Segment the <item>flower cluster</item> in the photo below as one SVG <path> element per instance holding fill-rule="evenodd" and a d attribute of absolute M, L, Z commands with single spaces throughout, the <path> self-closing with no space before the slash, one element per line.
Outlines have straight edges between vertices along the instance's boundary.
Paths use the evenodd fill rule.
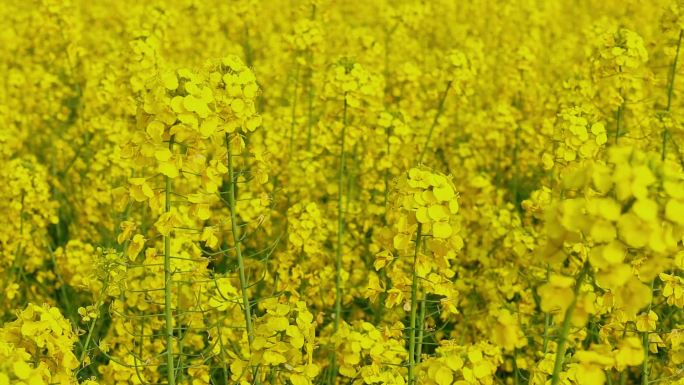
<path fill-rule="evenodd" d="M 71 326 L 57 308 L 45 305 L 41 306 L 30 304 L 18 314 L 17 320 L 5 324 L 0 330 L 0 357 L 3 361 L 0 365 L 0 384 L 17 384 L 22 385 L 43 384 L 75 384 L 75 369 L 79 366 L 79 361 L 73 351 L 73 346 L 77 340 L 76 334 L 72 331 Z"/>
<path fill-rule="evenodd" d="M 681 83 L 684 6 L 683 0 L 619 1 L 392 1 L 266 0 L 140 1 L 33 0 L 0 2 L 0 85 L 0 293 L 0 384 L 337 385 L 528 385 L 684 384 L 684 102 Z"/>

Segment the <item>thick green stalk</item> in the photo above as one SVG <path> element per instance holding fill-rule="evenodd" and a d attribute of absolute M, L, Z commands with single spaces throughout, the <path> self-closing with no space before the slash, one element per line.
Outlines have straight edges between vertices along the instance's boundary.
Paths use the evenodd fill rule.
<path fill-rule="evenodd" d="M 585 264 L 578 275 L 575 285 L 573 294 L 573 298 L 566 311 L 557 343 L 557 349 L 552 377 L 551 385 L 557 385 L 560 380 L 560 374 L 564 361 L 566 350 L 566 344 L 571 324 L 572 317 L 582 283 L 588 271 L 589 265 Z"/>
<path fill-rule="evenodd" d="M 174 355 L 173 350 L 173 320 L 171 274 L 170 236 L 165 235 L 163 239 L 164 245 L 164 290 L 165 296 L 164 305 L 166 341 L 167 375 L 168 385 L 175 385 Z M 165 175 L 165 213 L 170 212 L 171 206 L 171 178 Z M 169 141 L 169 150 L 173 152 L 174 137 L 172 135 Z"/>
<path fill-rule="evenodd" d="M 422 163 L 423 160 L 429 146 L 433 132 L 438 122 L 438 120 L 441 116 L 444 110 L 445 102 L 449 91 L 453 82 L 449 81 L 446 86 L 445 90 L 439 102 L 438 109 L 431 126 L 429 130 L 425 145 L 418 159 L 418 163 Z"/>
<path fill-rule="evenodd" d="M 670 71 L 669 81 L 668 88 L 666 112 L 670 114 L 672 101 L 676 72 L 676 69 L 684 30 L 680 30 L 676 51 Z M 665 160 L 668 134 L 669 134 L 667 128 L 663 126 L 662 139 L 662 143 L 661 160 Z"/>
<path fill-rule="evenodd" d="M 413 264 L 411 298 L 411 306 L 409 336 L 409 357 L 408 380 L 408 385 L 415 385 L 416 347 L 416 329 L 417 309 L 418 303 L 417 299 L 418 283 L 418 276 L 416 268 L 421 242 L 422 232 L 422 224 L 418 225 L 415 243 L 414 259 Z"/>
<path fill-rule="evenodd" d="M 246 279 L 245 272 L 244 261 L 241 248 L 241 238 L 238 223 L 235 193 L 235 177 L 234 168 L 232 160 L 232 152 L 229 134 L 226 134 L 225 138 L 226 142 L 227 152 L 228 180 L 228 201 L 231 219 L 231 225 L 234 242 L 234 247 L 238 263 L 239 277 L 243 304 L 243 308 L 250 352 L 251 352 L 253 337 L 253 330 L 251 316 L 251 308 L 248 293 L 248 283 Z"/>

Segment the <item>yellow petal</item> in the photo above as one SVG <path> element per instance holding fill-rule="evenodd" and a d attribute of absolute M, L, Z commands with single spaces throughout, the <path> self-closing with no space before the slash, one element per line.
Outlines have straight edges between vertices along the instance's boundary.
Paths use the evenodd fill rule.
<path fill-rule="evenodd" d="M 176 76 L 173 72 L 167 72 L 163 74 L 162 74 L 161 78 L 163 86 L 166 88 L 170 90 L 174 90 L 179 87 L 178 86 L 179 84 L 178 80 Z"/>
<path fill-rule="evenodd" d="M 443 366 L 439 368 L 435 374 L 435 381 L 436 381 L 438 385 L 449 385 L 451 384 L 453 380 L 453 376 L 452 371 L 448 368 Z"/>
<path fill-rule="evenodd" d="M 428 209 L 428 215 L 431 219 L 435 221 L 439 221 L 447 218 L 448 216 L 448 212 L 446 208 L 444 206 L 440 205 L 431 205 Z"/>
<path fill-rule="evenodd" d="M 428 223 L 430 222 L 430 218 L 428 214 L 428 209 L 425 207 L 420 207 L 416 212 L 416 218 L 419 223 Z"/>
<path fill-rule="evenodd" d="M 436 238 L 448 238 L 452 235 L 453 231 L 451 226 L 446 222 L 437 222 L 433 224 L 433 236 Z"/>
<path fill-rule="evenodd" d="M 16 377 L 23 380 L 27 379 L 30 375 L 31 371 L 31 367 L 26 363 L 22 361 L 18 361 L 13 363 L 13 370 Z"/>

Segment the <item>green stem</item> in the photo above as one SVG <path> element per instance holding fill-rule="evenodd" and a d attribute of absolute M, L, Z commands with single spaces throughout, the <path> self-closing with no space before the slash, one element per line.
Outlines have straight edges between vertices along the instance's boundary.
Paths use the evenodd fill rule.
<path fill-rule="evenodd" d="M 291 111 L 291 122 L 289 144 L 289 159 L 293 158 L 294 148 L 294 140 L 296 121 L 296 110 L 298 98 L 299 73 L 300 69 L 300 65 L 297 63 L 295 71 L 294 87 L 293 94 L 293 99 Z"/>
<path fill-rule="evenodd" d="M 621 104 L 618 107 L 616 113 L 616 122 L 615 143 L 617 146 L 619 138 L 621 132 L 621 128 L 623 116 L 625 105 L 625 99 L 624 99 L 622 87 L 619 90 L 619 94 L 622 100 Z M 622 66 L 619 66 L 618 71 L 621 75 L 622 71 Z"/>
<path fill-rule="evenodd" d="M 66 290 L 66 284 L 60 272 L 53 249 L 52 250 L 51 240 L 46 236 L 46 242 L 48 249 L 54 268 L 55 274 L 57 278 L 60 285 L 60 294 L 66 308 L 66 312 L 67 316 L 72 322 L 75 328 L 78 324 L 77 320 L 73 317 L 73 310 L 68 294 Z"/>
<path fill-rule="evenodd" d="M 341 314 L 341 298 L 343 294 L 341 276 L 344 233 L 345 222 L 344 213 L 344 199 L 343 192 L 345 187 L 344 168 L 346 160 L 345 146 L 345 142 L 347 123 L 347 112 L 348 106 L 346 92 L 344 96 L 343 124 L 340 141 L 339 170 L 338 168 L 338 228 L 337 237 L 336 260 L 335 289 L 335 306 L 334 329 L 335 334 L 339 329 Z M 332 383 L 337 373 L 336 362 L 336 357 L 334 351 L 331 355 L 331 381 Z"/>
<path fill-rule="evenodd" d="M 179 334 L 178 339 L 178 364 L 176 369 L 178 373 L 177 383 L 182 384 L 183 382 L 183 359 L 184 355 L 183 350 L 184 349 L 183 342 L 185 334 L 181 335 L 182 331 L 181 328 L 182 320 L 179 316 L 179 320 L 178 330 Z M 178 293 L 177 298 L 176 311 L 180 316 L 181 308 L 181 283 L 180 280 L 177 284 L 177 291 Z"/>
<path fill-rule="evenodd" d="M 543 351 L 545 355 L 548 351 L 549 333 L 549 331 L 551 323 L 551 316 L 550 312 L 545 312 L 544 328 L 543 337 Z M 550 278 L 550 268 L 547 264 L 546 278 L 546 282 L 548 282 Z"/>
<path fill-rule="evenodd" d="M 345 141 L 347 122 L 347 102 L 345 94 L 343 121 L 343 125 L 340 142 L 341 143 L 339 167 L 338 172 L 338 229 L 336 255 L 336 292 L 335 309 L 334 330 L 338 331 L 341 315 L 341 298 L 342 294 L 341 281 L 343 242 L 345 222 L 343 206 L 344 200 L 343 192 L 345 187 L 344 168 L 346 160 Z"/>
<path fill-rule="evenodd" d="M 382 269 L 380 273 L 380 278 L 386 289 L 380 293 L 380 301 L 378 302 L 378 306 L 375 318 L 375 324 L 378 325 L 383 316 L 386 297 L 387 297 L 386 290 L 389 289 L 387 275 L 385 269 Z M 386 168 L 383 173 L 384 187 L 384 209 L 383 221 L 384 225 L 387 225 L 387 219 L 389 208 L 389 190 L 390 186 L 389 169 Z M 391 136 L 391 131 L 389 127 L 386 130 L 386 157 L 389 161 L 391 152 L 391 144 L 390 140 Z"/>
<path fill-rule="evenodd" d="M 546 312 L 545 315 L 544 329 L 543 336 L 543 352 L 546 354 L 548 350 L 549 330 L 551 317 L 549 312 Z"/>
<path fill-rule="evenodd" d="M 522 209 L 521 202 L 519 198 L 520 170 L 518 158 L 519 150 L 520 132 L 521 128 L 520 123 L 518 123 L 515 132 L 515 145 L 513 151 L 513 157 L 514 173 L 512 183 L 512 197 L 515 205 L 519 210 Z"/>
<path fill-rule="evenodd" d="M 248 283 L 246 279 L 244 261 L 242 251 L 241 238 L 238 223 L 235 193 L 235 181 L 234 168 L 232 160 L 232 152 L 229 134 L 225 135 L 227 151 L 228 179 L 228 201 L 231 219 L 231 225 L 235 251 L 237 257 L 240 283 L 245 321 L 246 328 L 248 335 L 249 348 L 251 352 L 253 337 L 253 330 L 251 316 L 251 308 L 248 293 Z"/>
<path fill-rule="evenodd" d="M 620 372 L 619 381 L 620 385 L 625 385 L 627 380 L 627 367 Z M 627 324 L 625 323 L 622 335 L 621 339 L 622 337 L 623 341 L 627 333 Z"/>
<path fill-rule="evenodd" d="M 307 143 L 306 145 L 307 151 L 311 151 L 312 138 L 313 116 L 313 101 L 314 97 L 313 78 L 313 51 L 310 49 L 308 49 L 307 56 L 307 96 Z"/>
<path fill-rule="evenodd" d="M 517 359 L 518 349 L 514 347 L 513 354 L 512 363 L 514 375 L 514 385 L 518 385 L 520 383 L 519 380 L 519 370 L 517 364 Z"/>
<path fill-rule="evenodd" d="M 89 327 L 88 333 L 81 352 L 79 359 L 79 368 L 84 362 L 87 354 L 88 348 L 92 339 L 93 332 L 96 324 L 96 322 L 99 317 L 99 314 L 97 318 L 93 319 Z M 108 286 L 108 281 L 109 277 L 107 277 L 104 282 L 101 290 L 96 304 L 96 308 L 99 312 L 100 308 L 102 305 L 104 295 L 106 290 Z"/>
<path fill-rule="evenodd" d="M 620 105 L 617 110 L 616 113 L 616 127 L 615 140 L 615 144 L 618 144 L 619 136 L 620 134 L 621 122 L 623 105 Z"/>
<path fill-rule="evenodd" d="M 668 113 L 671 111 L 672 99 L 673 95 L 675 78 L 676 74 L 676 69 L 684 30 L 680 30 L 675 56 L 672 65 L 670 69 L 670 74 L 668 88 L 666 112 Z M 668 132 L 667 127 L 663 127 L 662 138 L 662 143 L 661 160 L 665 160 Z"/>
<path fill-rule="evenodd" d="M 422 233 L 422 224 L 418 224 L 417 233 L 416 235 L 412 277 L 411 302 L 411 307 L 409 335 L 409 357 L 408 380 L 408 385 L 415 385 L 415 373 L 416 359 L 415 355 L 416 351 L 416 330 L 417 308 L 418 275 L 416 267 L 420 248 Z"/>
<path fill-rule="evenodd" d="M 416 364 L 420 364 L 421 360 L 423 342 L 424 338 L 425 320 L 427 303 L 426 299 L 427 295 L 423 290 L 423 295 L 421 301 L 421 308 L 418 323 L 418 338 L 416 348 L 416 352 L 415 356 Z"/>
<path fill-rule="evenodd" d="M 649 333 L 644 331 L 643 335 L 644 357 L 642 368 L 642 385 L 648 385 L 649 381 L 649 343 Z"/>
<path fill-rule="evenodd" d="M 445 90 L 439 102 L 438 109 L 431 126 L 429 130 L 425 145 L 418 159 L 418 163 L 422 163 L 423 160 L 430 143 L 431 138 L 434 130 L 438 122 L 438 120 L 443 113 L 446 99 L 452 84 L 452 81 L 449 81 L 446 86 Z"/>
<path fill-rule="evenodd" d="M 164 245 L 164 292 L 165 296 L 164 305 L 166 341 L 167 375 L 168 385 L 175 385 L 175 378 L 173 344 L 173 320 L 172 305 L 171 266 L 170 243 L 170 237 L 165 235 L 163 239 Z M 165 175 L 165 213 L 170 212 L 171 206 L 171 178 Z M 174 137 L 172 135 L 169 141 L 169 150 L 173 152 Z"/>
<path fill-rule="evenodd" d="M 644 358 L 642 366 L 642 385 L 648 385 L 649 379 L 649 370 L 650 372 L 649 363 L 649 348 L 650 340 L 649 331 L 645 331 L 643 334 L 643 340 Z M 651 283 L 651 300 L 648 307 L 647 314 L 647 318 L 652 308 L 652 299 L 655 283 L 655 279 Z"/>
<path fill-rule="evenodd" d="M 229 374 L 227 364 L 226 366 L 227 359 L 223 342 L 221 330 L 222 323 L 219 315 L 219 311 L 217 309 L 215 312 L 217 319 L 216 325 L 217 333 L 219 339 L 218 343 L 219 343 L 220 350 L 221 362 L 223 374 L 224 385 L 229 385 Z"/>
<path fill-rule="evenodd" d="M 245 23 L 243 32 L 244 34 L 244 38 L 243 47 L 245 58 L 246 65 L 251 68 L 252 66 L 253 68 L 253 51 L 251 46 L 250 39 L 249 29 L 246 23 Z"/>
<path fill-rule="evenodd" d="M 589 265 L 585 263 L 577 277 L 574 289 L 573 298 L 566 311 L 565 314 L 557 344 L 557 349 L 552 378 L 551 385 L 557 385 L 560 380 L 560 373 L 563 366 L 566 350 L 566 344 L 571 324 L 572 317 L 582 283 L 588 271 Z"/>

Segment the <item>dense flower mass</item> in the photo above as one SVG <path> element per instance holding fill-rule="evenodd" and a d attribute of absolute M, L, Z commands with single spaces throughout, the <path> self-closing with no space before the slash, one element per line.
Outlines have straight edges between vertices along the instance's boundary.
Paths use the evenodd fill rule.
<path fill-rule="evenodd" d="M 0 2 L 0 219 L 0 385 L 609 385 L 684 385 L 684 124 L 683 75 L 684 0 L 621 1 L 283 0 L 154 0 L 144 1 L 28 0 Z"/>

